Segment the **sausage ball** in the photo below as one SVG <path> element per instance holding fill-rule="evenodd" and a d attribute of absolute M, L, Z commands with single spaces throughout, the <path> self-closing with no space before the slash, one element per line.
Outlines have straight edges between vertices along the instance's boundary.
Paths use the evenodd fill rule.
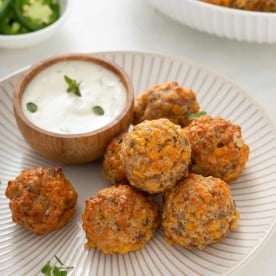
<path fill-rule="evenodd" d="M 222 180 L 211 176 L 207 177 L 190 173 L 189 177 L 182 180 L 170 190 L 164 194 L 164 201 L 162 219 L 163 234 L 166 241 L 170 244 L 177 244 L 189 249 L 195 247 L 203 250 L 207 246 L 218 242 L 222 240 L 230 230 L 237 228 L 237 222 L 239 218 L 239 213 L 231 196 L 229 185 Z"/>
<path fill-rule="evenodd" d="M 208 177 L 209 175 L 220 178 L 227 182 L 229 182 L 237 178 L 245 167 L 247 161 L 249 156 L 249 146 L 245 144 L 243 140 L 240 126 L 236 125 L 229 121 L 219 117 L 214 118 L 209 116 L 205 116 L 194 119 L 190 125 L 186 127 L 186 133 L 190 141 L 192 150 L 192 154 L 190 168 L 191 172 L 197 173 Z"/>
<path fill-rule="evenodd" d="M 124 139 L 121 146 L 120 158 L 130 184 L 140 189 L 152 194 L 162 192 L 174 186 L 177 181 L 188 174 L 188 167 L 190 162 L 191 152 L 191 147 L 184 130 L 180 126 L 173 123 L 167 119 L 159 119 L 150 121 L 147 120 L 135 126 Z"/>
<path fill-rule="evenodd" d="M 209 3 L 227 7 L 245 10 L 255 11 L 270 12 L 276 12 L 276 4 L 275 0 L 201 0 L 208 3 Z"/>
<path fill-rule="evenodd" d="M 159 208 L 158 204 L 149 196 L 128 185 L 118 185 L 105 188 L 97 192 L 95 196 L 87 200 L 85 210 L 82 218 L 83 222 L 83 228 L 86 234 L 87 242 L 85 246 L 87 249 L 92 248 L 96 248 L 106 254 L 120 253 L 123 254 L 143 248 L 146 244 L 153 236 L 160 223 Z"/>
<path fill-rule="evenodd" d="M 14 222 L 39 235 L 41 235 L 58 229 L 65 225 L 73 216 L 75 212 L 75 204 L 78 196 L 72 185 L 65 177 L 61 168 L 36 168 L 32 169 L 24 170 L 14 179 L 9 181 L 6 191 L 6 195 L 10 200 L 9 206 L 12 212 L 12 218 Z"/>
<path fill-rule="evenodd" d="M 190 89 L 179 86 L 177 82 L 169 82 L 153 86 L 136 98 L 134 106 L 134 124 L 140 123 L 145 120 L 152 120 L 162 118 L 167 118 L 174 123 L 183 126 L 187 126 L 190 122 L 187 118 L 189 114 L 196 113 L 199 111 L 199 105 L 196 99 L 195 93 Z"/>
<path fill-rule="evenodd" d="M 111 141 L 107 147 L 104 155 L 103 164 L 103 177 L 112 184 L 115 185 L 117 184 L 128 183 L 128 181 L 124 170 L 121 163 L 120 156 L 121 145 L 124 138 L 127 134 L 128 133 L 124 132 L 116 137 Z"/>

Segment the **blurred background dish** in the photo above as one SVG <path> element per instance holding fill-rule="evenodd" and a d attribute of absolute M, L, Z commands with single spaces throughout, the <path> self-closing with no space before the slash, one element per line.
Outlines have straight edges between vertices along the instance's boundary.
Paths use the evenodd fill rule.
<path fill-rule="evenodd" d="M 21 48 L 31 46 L 41 42 L 47 39 L 55 33 L 62 25 L 64 21 L 68 14 L 70 5 L 70 0 L 58 0 L 59 11 L 59 15 L 58 19 L 51 24 L 47 26 L 40 29 L 29 32 L 24 33 L 12 34 L 6 34 L 0 33 L 0 47 L 5 48 Z"/>
<path fill-rule="evenodd" d="M 223 7 L 195 0 L 173 0 L 169 1 L 163 0 L 148 0 L 156 9 L 173 19 L 185 24 L 192 28 L 218 36 L 239 41 L 262 43 L 270 43 L 268 44 L 276 43 L 276 13 L 268 12 L 259 12 L 234 9 L 226 7 Z"/>

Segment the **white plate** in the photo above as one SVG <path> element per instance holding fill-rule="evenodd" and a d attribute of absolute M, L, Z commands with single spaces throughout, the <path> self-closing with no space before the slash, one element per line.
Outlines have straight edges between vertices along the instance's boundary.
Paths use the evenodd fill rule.
<path fill-rule="evenodd" d="M 167 245 L 159 231 L 143 250 L 124 255 L 105 256 L 96 250 L 84 250 L 85 237 L 81 224 L 81 215 L 83 211 L 84 201 L 98 190 L 108 184 L 101 178 L 101 162 L 79 166 L 63 166 L 66 175 L 76 188 L 79 194 L 76 217 L 70 223 L 60 230 L 41 237 L 36 236 L 13 223 L 5 194 L 7 181 L 18 175 L 22 169 L 41 166 L 54 166 L 59 165 L 48 161 L 37 155 L 26 145 L 17 128 L 13 115 L 11 102 L 13 90 L 20 73 L 15 74 L 0 83 L 0 176 L 1 180 L 0 191 L 0 275 L 36 275 L 42 267 L 49 260 L 54 261 L 54 255 L 58 256 L 64 263 L 75 267 L 71 275 L 207 275 L 228 274 L 246 260 L 259 246 L 267 237 L 276 221 L 276 161 L 275 156 L 276 142 L 276 134 L 273 126 L 260 109 L 247 95 L 244 91 L 229 80 L 215 73 L 204 67 L 183 59 L 164 56 L 147 53 L 127 52 L 109 52 L 97 54 L 114 61 L 123 66 L 132 77 L 136 93 L 140 92 L 154 84 L 171 80 L 177 80 L 182 85 L 193 88 L 196 92 L 202 109 L 213 115 L 220 115 L 242 126 L 245 140 L 251 147 L 250 159 L 247 167 L 237 181 L 231 185 L 232 193 L 241 215 L 239 230 L 230 233 L 222 242 L 207 248 L 203 251 L 186 249 Z"/>
<path fill-rule="evenodd" d="M 203 32 L 240 41 L 263 43 L 276 43 L 276 13 L 260 12 L 246 11 L 218 6 L 202 2 L 199 0 L 146 0 L 149 2 L 155 7 L 163 13 L 175 20 Z"/>

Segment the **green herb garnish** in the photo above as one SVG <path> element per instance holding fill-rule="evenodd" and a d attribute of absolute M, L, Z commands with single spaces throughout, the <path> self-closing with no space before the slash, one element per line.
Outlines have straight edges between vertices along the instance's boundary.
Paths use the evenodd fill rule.
<path fill-rule="evenodd" d="M 49 260 L 43 267 L 41 270 L 42 273 L 47 276 L 66 276 L 69 271 L 73 269 L 73 267 L 71 266 L 67 266 L 61 262 L 61 261 L 55 254 L 55 257 L 57 261 L 59 264 L 59 266 L 52 266 Z"/>
<path fill-rule="evenodd" d="M 121 144 L 123 142 L 123 138 L 121 136 L 117 141 L 118 144 Z"/>
<path fill-rule="evenodd" d="M 36 112 L 38 108 L 36 104 L 32 102 L 28 102 L 26 105 L 28 111 L 32 112 L 30 113 L 35 113 Z"/>
<path fill-rule="evenodd" d="M 201 112 L 189 114 L 187 116 L 188 120 L 192 120 L 199 117 L 203 116 L 207 114 L 207 112 L 203 111 L 201 111 Z"/>
<path fill-rule="evenodd" d="M 100 116 L 104 115 L 104 109 L 100 106 L 93 106 L 92 108 L 93 112 L 97 115 L 101 115 Z"/>
<path fill-rule="evenodd" d="M 81 97 L 81 94 L 79 86 L 80 85 L 76 80 L 72 79 L 66 75 L 64 75 L 64 79 L 65 81 L 68 85 L 67 91 L 68 93 L 72 93 L 76 95 L 77 96 Z"/>

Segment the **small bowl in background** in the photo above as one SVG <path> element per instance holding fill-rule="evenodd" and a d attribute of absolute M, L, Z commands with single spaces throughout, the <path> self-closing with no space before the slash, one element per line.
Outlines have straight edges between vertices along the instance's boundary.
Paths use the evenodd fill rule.
<path fill-rule="evenodd" d="M 134 92 L 130 78 L 121 67 L 107 60 L 87 54 L 69 54 L 54 57 L 44 60 L 33 66 L 23 75 L 16 88 L 13 98 L 13 104 L 14 114 L 20 131 L 28 144 L 38 153 L 48 159 L 68 164 L 80 164 L 100 159 L 103 155 L 107 145 L 111 140 L 120 133 L 127 130 L 132 121 L 133 113 Z M 123 108 L 117 117 L 107 124 L 97 129 L 88 132 L 68 134 L 60 133 L 56 133 L 39 127 L 33 123 L 25 116 L 22 104 L 22 99 L 28 85 L 42 72 L 53 65 L 69 61 L 83 61 L 99 65 L 111 72 L 115 73 L 125 88 L 126 94 L 126 102 Z M 55 114 L 49 114 L 49 116 L 55 116 Z"/>
<path fill-rule="evenodd" d="M 251 43 L 265 43 L 269 44 L 276 43 L 276 13 L 268 12 L 260 12 L 241 10 L 219 6 L 203 2 L 199 0 L 173 0 L 169 1 L 165 0 L 148 0 L 149 3 L 161 12 L 173 19 L 190 27 L 206 33 L 239 41 L 245 41 Z"/>
<path fill-rule="evenodd" d="M 48 26 L 42 29 L 28 33 L 12 35 L 8 35 L 0 34 L 0 47 L 3 48 L 12 48 L 10 49 L 22 48 L 32 46 L 41 42 L 42 42 L 50 37 L 56 32 L 59 30 L 69 13 L 70 8 L 72 0 L 58 0 L 58 1 L 60 5 L 60 17 L 55 22 Z"/>

